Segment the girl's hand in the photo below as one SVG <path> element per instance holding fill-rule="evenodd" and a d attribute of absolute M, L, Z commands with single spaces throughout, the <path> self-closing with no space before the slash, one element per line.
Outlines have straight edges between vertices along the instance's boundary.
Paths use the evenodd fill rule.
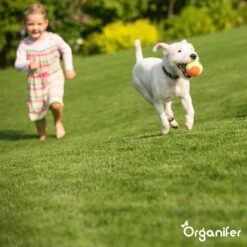
<path fill-rule="evenodd" d="M 69 71 L 65 71 L 66 78 L 70 80 L 71 80 L 72 78 L 73 80 L 76 75 L 75 71 L 73 70 Z"/>
<path fill-rule="evenodd" d="M 39 62 L 35 60 L 31 60 L 29 65 L 29 69 L 31 70 L 35 70 L 39 68 Z"/>

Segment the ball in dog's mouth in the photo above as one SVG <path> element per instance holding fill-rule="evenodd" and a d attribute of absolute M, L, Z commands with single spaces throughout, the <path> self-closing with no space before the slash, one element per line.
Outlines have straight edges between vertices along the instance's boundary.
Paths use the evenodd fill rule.
<path fill-rule="evenodd" d="M 186 69 L 186 65 L 188 65 L 184 63 L 180 63 L 176 65 L 178 66 L 177 67 L 182 71 L 183 75 L 187 78 L 191 78 L 191 76 L 187 74 Z"/>

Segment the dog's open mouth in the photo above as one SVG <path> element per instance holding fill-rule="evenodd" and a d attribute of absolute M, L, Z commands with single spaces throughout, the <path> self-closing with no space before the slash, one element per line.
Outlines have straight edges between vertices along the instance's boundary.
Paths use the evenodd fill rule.
<path fill-rule="evenodd" d="M 181 63 L 176 65 L 178 66 L 177 67 L 182 71 L 183 75 L 187 78 L 191 78 L 191 76 L 187 74 L 186 69 L 186 65 L 188 64 Z"/>

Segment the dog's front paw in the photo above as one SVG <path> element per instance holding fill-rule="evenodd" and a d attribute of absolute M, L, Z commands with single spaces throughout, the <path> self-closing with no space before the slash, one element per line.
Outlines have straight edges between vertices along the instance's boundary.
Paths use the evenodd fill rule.
<path fill-rule="evenodd" d="M 161 131 L 162 136 L 163 135 L 167 135 L 169 132 L 169 127 L 167 128 L 162 128 Z"/>
<path fill-rule="evenodd" d="M 191 131 L 193 127 L 194 121 L 194 119 L 186 119 L 185 125 L 188 130 Z"/>

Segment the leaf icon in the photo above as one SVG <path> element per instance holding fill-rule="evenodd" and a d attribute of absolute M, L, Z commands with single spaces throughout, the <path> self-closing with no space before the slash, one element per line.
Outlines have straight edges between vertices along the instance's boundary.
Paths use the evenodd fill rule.
<path fill-rule="evenodd" d="M 183 224 L 180 225 L 182 228 L 187 227 L 189 224 L 187 219 Z"/>

